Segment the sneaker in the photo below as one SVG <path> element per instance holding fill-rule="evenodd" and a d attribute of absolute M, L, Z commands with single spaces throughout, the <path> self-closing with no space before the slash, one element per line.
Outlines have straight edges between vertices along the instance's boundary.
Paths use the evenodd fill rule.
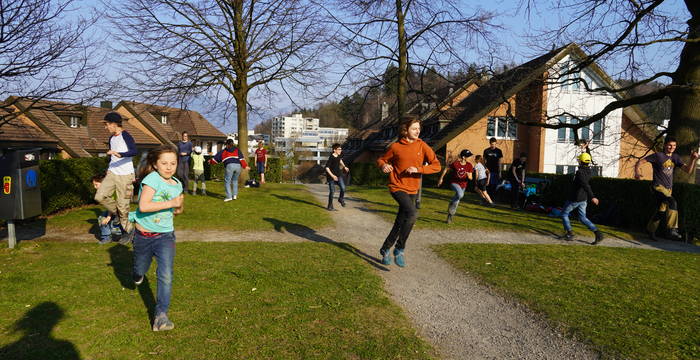
<path fill-rule="evenodd" d="M 143 275 L 138 276 L 140 275 L 133 274 L 132 277 L 133 280 L 135 285 L 141 285 L 143 282 L 145 278 L 145 276 Z"/>
<path fill-rule="evenodd" d="M 385 265 L 390 265 L 392 264 L 392 260 L 390 256 L 390 252 L 391 251 L 382 249 L 381 251 L 380 249 L 380 254 L 382 257 L 382 264 Z"/>
<path fill-rule="evenodd" d="M 174 327 L 174 323 L 168 319 L 167 315 L 164 313 L 160 313 L 162 314 L 158 314 L 154 320 L 152 330 L 155 331 L 163 331 L 172 330 Z"/>
<path fill-rule="evenodd" d="M 233 200 L 237 200 L 237 195 L 234 195 L 233 198 Z"/>
<path fill-rule="evenodd" d="M 346 202 L 343 200 L 339 200 L 340 205 L 343 207 L 347 206 L 346 205 Z"/>
<path fill-rule="evenodd" d="M 232 198 L 226 198 L 222 201 L 227 202 L 233 200 Z"/>
<path fill-rule="evenodd" d="M 571 231 L 567 231 L 561 238 L 564 240 L 569 241 L 573 241 L 575 237 L 573 232 Z"/>
<path fill-rule="evenodd" d="M 669 229 L 668 232 L 668 238 L 672 240 L 680 241 L 683 239 L 681 235 L 678 231 L 678 229 L 674 229 L 676 228 L 672 229 Z"/>
<path fill-rule="evenodd" d="M 604 236 L 602 232 L 598 230 L 599 231 L 595 231 L 595 239 L 592 245 L 596 245 L 600 243 L 604 238 Z"/>
<path fill-rule="evenodd" d="M 207 194 L 205 190 L 202 190 L 201 193 L 201 195 L 206 196 Z"/>
<path fill-rule="evenodd" d="M 339 211 L 333 207 L 328 207 L 327 210 L 330 211 Z"/>
<path fill-rule="evenodd" d="M 396 265 L 400 267 L 405 267 L 404 250 L 402 249 L 400 250 L 395 248 L 394 251 L 394 258 Z"/>
<path fill-rule="evenodd" d="M 453 221 L 453 219 L 452 214 L 448 214 L 447 217 L 446 222 L 447 224 L 451 224 Z"/>
<path fill-rule="evenodd" d="M 124 232 L 121 237 L 119 241 L 119 244 L 123 245 L 127 245 L 133 241 L 133 238 L 136 230 L 134 229 L 136 228 L 131 228 L 133 229 L 129 232 Z"/>

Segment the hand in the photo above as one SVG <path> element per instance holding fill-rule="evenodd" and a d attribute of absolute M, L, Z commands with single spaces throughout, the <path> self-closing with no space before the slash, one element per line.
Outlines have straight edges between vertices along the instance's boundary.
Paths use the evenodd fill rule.
<path fill-rule="evenodd" d="M 332 179 L 335 181 L 338 181 L 338 177 L 334 175 L 332 175 Z"/>
<path fill-rule="evenodd" d="M 349 173 L 350 170 L 349 167 L 344 167 L 344 172 Z"/>
<path fill-rule="evenodd" d="M 249 171 L 251 168 L 248 166 L 244 169 L 247 170 Z"/>
<path fill-rule="evenodd" d="M 391 173 L 393 170 L 393 166 L 389 164 L 384 164 L 382 167 L 382 171 L 385 173 Z"/>
<path fill-rule="evenodd" d="M 598 205 L 599 204 L 599 200 L 598 199 L 594 197 L 594 198 L 591 199 L 591 201 L 594 205 Z"/>
<path fill-rule="evenodd" d="M 180 195 L 169 201 L 171 201 L 172 208 L 177 208 L 181 207 L 184 201 L 184 194 L 180 194 Z"/>
<path fill-rule="evenodd" d="M 437 184 L 437 187 L 440 187 L 442 185 L 443 181 L 444 180 L 440 179 Z"/>
<path fill-rule="evenodd" d="M 405 171 L 410 174 L 417 173 L 418 173 L 418 169 L 416 167 L 412 166 L 410 167 L 408 167 Z"/>
<path fill-rule="evenodd" d="M 112 155 L 119 156 L 119 153 L 117 151 L 113 150 L 109 149 L 111 150 L 108 150 L 106 154 L 108 155 Z"/>
<path fill-rule="evenodd" d="M 695 152 L 692 152 L 690 156 L 692 160 L 697 160 L 700 156 L 697 151 L 693 151 Z"/>
<path fill-rule="evenodd" d="M 181 152 L 180 155 L 183 156 L 187 156 L 187 153 L 183 152 Z"/>

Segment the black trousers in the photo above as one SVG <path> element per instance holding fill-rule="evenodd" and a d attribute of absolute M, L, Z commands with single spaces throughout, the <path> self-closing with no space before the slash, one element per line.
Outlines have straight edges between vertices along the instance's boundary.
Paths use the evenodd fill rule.
<path fill-rule="evenodd" d="M 401 250 L 405 248 L 406 242 L 417 219 L 418 211 L 416 204 L 417 194 L 408 194 L 402 191 L 398 191 L 390 193 L 399 206 L 398 212 L 393 226 L 382 247 L 383 252 L 387 251 L 396 243 L 396 249 Z"/>
<path fill-rule="evenodd" d="M 511 182 L 511 207 L 514 208 L 521 208 L 520 199 L 521 184 L 518 182 L 514 179 L 513 179 L 509 182 Z"/>

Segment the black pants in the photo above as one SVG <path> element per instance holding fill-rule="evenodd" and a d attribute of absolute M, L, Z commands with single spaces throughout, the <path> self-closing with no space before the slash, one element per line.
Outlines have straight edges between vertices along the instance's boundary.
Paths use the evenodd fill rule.
<path fill-rule="evenodd" d="M 514 208 L 521 208 L 520 199 L 521 184 L 514 179 L 510 179 L 511 185 L 511 207 Z"/>
<path fill-rule="evenodd" d="M 406 241 L 416 221 L 418 215 L 418 211 L 415 205 L 417 196 L 416 194 L 408 194 L 402 191 L 391 192 L 392 197 L 399 205 L 399 209 L 393 226 L 382 247 L 383 252 L 387 252 L 396 242 L 396 249 L 400 250 L 405 249 Z"/>
<path fill-rule="evenodd" d="M 180 157 L 180 161 L 178 165 L 176 173 L 177 173 L 178 178 L 181 182 L 183 187 L 183 192 L 186 192 L 185 193 L 189 191 L 189 170 L 190 172 L 189 160 L 186 161 L 181 159 Z"/>
<path fill-rule="evenodd" d="M 500 182 L 500 177 L 497 171 L 492 170 L 488 170 L 490 171 L 489 178 L 489 184 L 487 190 L 493 201 L 497 200 L 496 199 L 496 189 Z"/>

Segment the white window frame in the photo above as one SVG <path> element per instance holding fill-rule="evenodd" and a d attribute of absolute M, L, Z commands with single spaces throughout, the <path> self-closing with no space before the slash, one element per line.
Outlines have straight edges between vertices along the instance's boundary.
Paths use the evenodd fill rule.
<path fill-rule="evenodd" d="M 168 122 L 168 118 L 167 114 L 162 114 L 161 113 L 160 118 L 162 124 L 167 124 Z"/>
<path fill-rule="evenodd" d="M 73 115 L 69 116 L 69 127 L 74 128 L 78 128 L 80 125 L 80 117 L 78 116 Z"/>
<path fill-rule="evenodd" d="M 518 140 L 518 124 L 515 119 L 503 116 L 489 116 L 487 120 L 486 134 L 486 138 L 489 139 L 493 137 L 497 139 L 506 140 Z M 498 136 L 499 122 L 505 122 L 505 136 Z M 494 121 L 493 134 L 489 134 L 489 124 L 492 120 Z M 514 133 L 511 137 L 510 130 L 514 128 Z"/>
<path fill-rule="evenodd" d="M 581 128 L 577 130 L 579 139 L 583 139 L 583 135 L 584 129 L 591 133 L 586 140 L 593 144 L 603 144 L 605 137 L 605 118 L 602 119 L 590 124 L 586 127 Z M 573 129 L 569 128 L 559 128 L 557 131 L 557 143 L 573 143 L 574 141 Z M 581 116 L 575 118 L 568 116 L 559 116 L 559 122 L 571 124 L 576 123 L 581 120 L 585 120 L 589 117 Z M 594 139 L 595 135 L 592 129 L 595 129 L 595 124 L 600 124 L 600 129 L 598 139 Z M 563 139 L 560 136 L 561 131 L 565 131 L 565 135 Z"/>

